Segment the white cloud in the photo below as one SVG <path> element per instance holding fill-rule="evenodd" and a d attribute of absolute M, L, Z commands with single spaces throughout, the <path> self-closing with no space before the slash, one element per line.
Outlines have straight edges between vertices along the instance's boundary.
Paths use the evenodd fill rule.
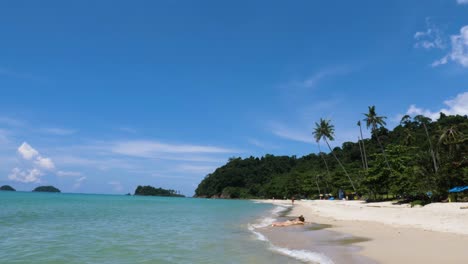
<path fill-rule="evenodd" d="M 445 41 L 444 40 L 442 31 L 440 30 L 432 23 L 431 22 L 429 18 L 427 18 L 426 21 L 427 30 L 425 31 L 416 32 L 414 35 L 414 39 L 417 41 L 414 46 L 417 48 L 432 49 L 432 48 L 443 49 L 446 47 Z"/>
<path fill-rule="evenodd" d="M 447 115 L 468 115 L 468 91 L 463 93 L 459 94 L 453 99 L 444 101 L 444 103 L 447 107 L 434 112 L 428 109 L 419 108 L 415 105 L 411 105 L 406 113 L 406 114 L 414 116 L 415 115 L 423 115 L 432 119 L 433 120 L 437 120 L 439 117 L 441 112 Z"/>
<path fill-rule="evenodd" d="M 468 4 L 468 0 L 457 0 L 457 3 L 460 4 Z"/>
<path fill-rule="evenodd" d="M 28 160 L 30 160 L 38 156 L 39 155 L 38 151 L 31 147 L 28 143 L 24 142 L 23 142 L 21 146 L 18 149 L 19 154 L 25 159 Z"/>
<path fill-rule="evenodd" d="M 44 169 L 51 170 L 55 169 L 55 165 L 54 164 L 50 158 L 45 158 L 40 156 L 39 155 L 34 163 L 40 167 Z"/>
<path fill-rule="evenodd" d="M 143 157 L 149 158 L 160 157 L 160 154 L 168 154 L 166 153 L 175 154 L 204 154 L 209 153 L 213 154 L 226 153 L 234 153 L 238 152 L 237 150 L 229 149 L 218 147 L 209 146 L 191 145 L 186 145 L 170 144 L 162 143 L 154 141 L 122 141 L 124 142 L 119 142 L 114 145 L 111 150 L 115 153 L 122 154 L 130 156 Z"/>
<path fill-rule="evenodd" d="M 23 170 L 19 168 L 14 168 L 11 173 L 8 177 L 10 180 L 17 181 L 25 183 L 38 183 L 40 182 L 40 178 L 43 174 L 42 172 L 37 169 Z"/>
<path fill-rule="evenodd" d="M 440 65 L 447 64 L 450 60 L 459 64 L 464 67 L 468 67 L 468 25 L 461 27 L 459 35 L 453 35 L 450 37 L 451 41 L 451 51 L 447 55 L 440 59 L 432 63 L 432 66 L 435 67 Z"/>
<path fill-rule="evenodd" d="M 42 157 L 36 149 L 35 149 L 27 143 L 23 142 L 21 146 L 18 148 L 18 152 L 22 157 L 22 158 L 26 160 L 30 160 L 34 159 L 34 164 L 35 164 L 41 168 L 49 170 L 52 170 L 56 167 L 50 158 Z"/>

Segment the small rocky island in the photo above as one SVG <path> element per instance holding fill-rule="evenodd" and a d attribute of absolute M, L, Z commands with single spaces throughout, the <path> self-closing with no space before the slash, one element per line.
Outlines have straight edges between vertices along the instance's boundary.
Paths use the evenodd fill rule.
<path fill-rule="evenodd" d="M 185 197 L 185 196 L 180 194 L 174 190 L 168 190 L 160 188 L 156 188 L 148 185 L 149 186 L 138 186 L 135 191 L 135 195 L 150 196 L 156 196 L 181 197 Z"/>
<path fill-rule="evenodd" d="M 16 191 L 14 188 L 8 185 L 4 185 L 0 187 L 0 191 Z"/>
<path fill-rule="evenodd" d="M 51 192 L 60 193 L 61 191 L 57 188 L 53 186 L 40 186 L 36 188 L 32 191 L 35 192 Z"/>

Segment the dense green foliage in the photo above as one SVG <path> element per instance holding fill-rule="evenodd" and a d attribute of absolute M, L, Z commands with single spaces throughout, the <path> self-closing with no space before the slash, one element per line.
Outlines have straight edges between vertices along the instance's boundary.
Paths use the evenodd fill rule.
<path fill-rule="evenodd" d="M 14 188 L 8 185 L 5 185 L 0 187 L 0 191 L 16 191 Z"/>
<path fill-rule="evenodd" d="M 53 186 L 38 186 L 40 187 L 36 187 L 33 191 L 34 192 L 53 192 L 60 193 L 61 191 Z"/>
<path fill-rule="evenodd" d="M 160 188 L 156 188 L 151 186 L 138 186 L 135 191 L 135 195 L 152 196 L 163 196 L 180 197 L 184 197 L 184 195 L 178 194 L 177 193 L 175 190 L 168 190 Z"/>
<path fill-rule="evenodd" d="M 399 125 L 390 131 L 383 126 L 383 117 L 377 116 L 374 108 L 370 107 L 365 122 L 370 117 L 377 121 L 375 126 L 370 122 L 372 137 L 361 142 L 346 142 L 340 147 L 334 148 L 331 153 L 311 154 L 300 158 L 284 156 L 267 155 L 263 157 L 232 158 L 224 165 L 205 177 L 194 192 L 196 197 L 247 198 L 280 198 L 293 196 L 315 198 L 321 193 L 331 193 L 336 196 L 339 188 L 348 193 L 353 192 L 353 183 L 358 194 L 367 198 L 376 199 L 388 196 L 422 200 L 437 200 L 446 199 L 449 188 L 462 185 L 468 185 L 468 138 L 468 116 L 447 116 L 442 113 L 438 120 L 433 122 L 428 118 L 417 116 L 413 118 L 405 116 Z M 328 144 L 328 140 L 333 140 L 333 126 L 321 120 L 313 134 L 318 143 L 321 138 Z M 364 157 L 362 146 L 365 146 L 366 157 Z M 359 135 L 358 127 L 355 135 Z"/>

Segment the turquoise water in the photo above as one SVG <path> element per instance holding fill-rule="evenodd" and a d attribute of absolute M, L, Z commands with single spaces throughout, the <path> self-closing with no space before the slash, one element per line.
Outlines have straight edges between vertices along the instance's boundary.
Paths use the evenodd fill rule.
<path fill-rule="evenodd" d="M 254 223 L 272 209 L 271 205 L 254 203 L 249 201 L 127 196 L 10 192 L 0 192 L 0 263 L 7 263 L 298 263 L 295 259 L 270 251 L 268 243 L 258 240 L 248 228 L 248 223 Z"/>

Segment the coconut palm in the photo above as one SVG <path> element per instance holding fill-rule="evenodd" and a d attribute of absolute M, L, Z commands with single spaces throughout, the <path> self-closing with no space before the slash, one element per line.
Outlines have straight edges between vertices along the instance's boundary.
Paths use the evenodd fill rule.
<path fill-rule="evenodd" d="M 456 126 L 451 126 L 451 127 L 444 129 L 439 139 L 439 144 L 441 144 L 448 145 L 449 149 L 449 153 L 452 154 L 453 152 L 453 147 L 458 147 L 458 144 L 462 143 L 464 141 L 464 137 L 463 133 L 459 132 Z"/>
<path fill-rule="evenodd" d="M 391 168 L 388 162 L 384 147 L 383 146 L 378 135 L 377 130 L 380 127 L 384 127 L 387 123 L 383 120 L 387 118 L 384 116 L 378 116 L 375 110 L 375 106 L 369 106 L 368 108 L 369 112 L 364 114 L 367 117 L 362 121 L 366 121 L 366 125 L 368 129 L 371 128 L 372 134 L 374 134 L 377 140 L 383 154 L 385 162 L 389 170 L 391 170 Z"/>
<path fill-rule="evenodd" d="M 366 164 L 365 164 L 363 151 L 362 148 L 361 139 L 358 135 L 358 143 L 360 151 L 362 164 L 364 171 L 366 168 Z"/>
<path fill-rule="evenodd" d="M 357 124 L 359 126 L 360 130 L 362 146 L 362 148 L 364 156 L 365 169 L 368 169 L 368 164 L 366 151 L 365 147 L 364 140 L 362 132 L 361 122 L 359 120 Z"/>
<path fill-rule="evenodd" d="M 340 161 L 332 150 L 330 145 L 328 141 L 329 140 L 333 141 L 334 139 L 334 127 L 330 122 L 329 120 L 325 120 L 321 118 L 319 123 L 315 123 L 316 127 L 313 132 L 314 137 L 317 142 L 321 141 L 319 140 L 324 140 L 328 147 L 330 151 L 348 178 L 353 188 L 354 192 L 356 192 L 355 186 L 348 173 Z"/>
<path fill-rule="evenodd" d="M 435 173 L 437 173 L 438 169 L 435 152 L 433 147 L 432 145 L 432 141 L 429 135 L 428 128 L 427 130 L 427 125 L 430 121 L 430 118 L 426 117 L 422 115 L 418 115 L 414 117 L 414 120 L 423 125 L 427 138 L 427 139 L 429 143 L 431 156 L 432 156 L 434 168 Z"/>
<path fill-rule="evenodd" d="M 328 165 L 326 160 L 324 156 L 324 154 L 321 150 L 321 149 L 319 141 L 321 139 L 316 140 L 318 146 L 319 152 L 319 154 L 324 162 L 326 168 L 328 179 L 330 179 L 330 173 Z M 328 187 L 327 188 L 328 190 Z"/>
<path fill-rule="evenodd" d="M 316 175 L 315 180 L 319 193 L 319 197 L 321 197 L 321 192 L 318 182 L 318 175 Z"/>

